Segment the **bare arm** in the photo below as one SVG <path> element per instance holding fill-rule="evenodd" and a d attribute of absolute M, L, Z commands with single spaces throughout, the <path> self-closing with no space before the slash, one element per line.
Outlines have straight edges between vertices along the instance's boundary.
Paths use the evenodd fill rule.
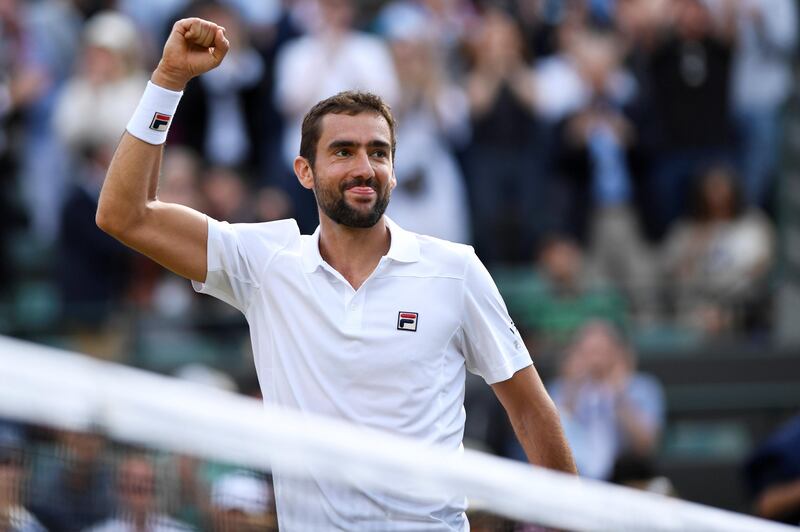
<path fill-rule="evenodd" d="M 146 255 L 179 275 L 198 281 L 205 281 L 207 272 L 206 252 L 207 244 L 207 221 L 203 214 L 184 206 L 162 202 L 157 199 L 157 186 L 163 150 L 161 146 L 152 145 L 125 133 L 115 153 L 100 195 L 96 221 L 100 228 L 130 247 Z M 222 61 L 229 45 L 222 28 L 213 23 L 193 18 L 176 22 L 165 46 L 162 58 L 152 78 L 154 84 L 179 92 L 191 78 L 215 67 Z"/>
<path fill-rule="evenodd" d="M 557 410 L 545 389 L 537 372 L 532 365 L 517 372 L 510 379 L 491 385 L 494 391 L 507 413 L 518 439 L 531 463 L 552 469 L 574 474 L 577 474 L 577 469 L 561 426 Z"/>
<path fill-rule="evenodd" d="M 788 483 L 772 486 L 766 489 L 758 498 L 756 502 L 755 508 L 757 515 L 770 519 L 779 519 L 788 512 L 800 508 L 800 480 L 796 480 Z"/>

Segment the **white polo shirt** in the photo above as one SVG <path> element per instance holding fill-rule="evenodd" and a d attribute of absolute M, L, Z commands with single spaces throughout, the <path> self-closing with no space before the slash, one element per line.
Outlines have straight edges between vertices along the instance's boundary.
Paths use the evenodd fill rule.
<path fill-rule="evenodd" d="M 386 218 L 391 237 L 390 250 L 357 291 L 319 254 L 319 227 L 313 235 L 301 235 L 294 220 L 254 224 L 230 224 L 209 219 L 207 282 L 193 284 L 197 291 L 215 296 L 242 311 L 249 323 L 256 368 L 265 401 L 396 433 L 458 450 L 463 442 L 465 369 L 483 377 L 489 384 L 505 380 L 532 361 L 490 276 L 471 247 L 407 232 Z M 404 500 L 366 492 L 342 494 L 341 488 L 315 481 L 303 486 L 301 501 L 290 495 L 288 484 L 277 478 L 275 492 L 281 526 L 289 530 L 462 530 L 466 528 L 465 499 L 432 501 Z M 309 508 L 316 508 L 324 525 L 307 524 Z"/>

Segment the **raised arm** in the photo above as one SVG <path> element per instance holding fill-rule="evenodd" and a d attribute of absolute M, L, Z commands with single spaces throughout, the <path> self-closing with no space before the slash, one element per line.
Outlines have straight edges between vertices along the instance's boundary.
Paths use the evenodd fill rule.
<path fill-rule="evenodd" d="M 516 372 L 510 379 L 493 384 L 492 388 L 509 416 L 514 431 L 530 462 L 540 466 L 568 473 L 577 474 L 577 469 L 561 425 L 557 411 L 534 367 L 529 366 Z"/>
<path fill-rule="evenodd" d="M 125 132 L 110 165 L 100 196 L 96 220 L 98 226 L 128 246 L 146 255 L 177 274 L 196 281 L 205 281 L 207 273 L 206 253 L 208 228 L 205 215 L 187 207 L 159 201 L 157 197 L 157 186 L 163 149 L 161 145 L 150 144 Z M 163 56 L 151 79 L 156 86 L 173 91 L 182 91 L 189 79 L 217 67 L 230 47 L 223 27 L 194 17 L 176 22 L 164 48 Z"/>

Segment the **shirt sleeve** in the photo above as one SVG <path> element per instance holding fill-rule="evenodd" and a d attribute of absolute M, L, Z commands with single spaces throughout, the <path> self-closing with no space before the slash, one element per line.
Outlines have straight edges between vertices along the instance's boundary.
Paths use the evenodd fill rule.
<path fill-rule="evenodd" d="M 466 361 L 466 366 L 469 371 L 482 377 L 489 385 L 509 379 L 519 370 L 532 364 L 532 359 L 521 337 L 508 313 L 506 306 L 491 276 L 475 254 L 470 252 L 464 278 L 464 293 L 462 326 L 463 332 L 463 351 Z"/>
<path fill-rule="evenodd" d="M 278 252 L 288 246 L 293 239 L 299 239 L 299 230 L 294 220 L 283 220 L 275 222 L 252 224 L 230 224 L 226 222 L 220 222 L 208 217 L 207 276 L 204 283 L 191 281 L 195 291 L 213 296 L 229 304 L 244 313 L 249 306 L 253 296 L 261 287 L 263 273 Z"/>

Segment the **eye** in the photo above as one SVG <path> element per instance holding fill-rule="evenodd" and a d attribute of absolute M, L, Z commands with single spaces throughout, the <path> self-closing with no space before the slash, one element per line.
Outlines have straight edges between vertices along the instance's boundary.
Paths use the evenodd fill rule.
<path fill-rule="evenodd" d="M 342 148 L 333 153 L 335 154 L 334 155 L 338 157 L 345 157 L 349 156 L 350 153 L 348 149 Z"/>
<path fill-rule="evenodd" d="M 378 150 L 373 151 L 373 156 L 379 158 L 386 158 L 388 155 L 386 151 L 387 150 L 380 149 L 376 149 Z"/>

